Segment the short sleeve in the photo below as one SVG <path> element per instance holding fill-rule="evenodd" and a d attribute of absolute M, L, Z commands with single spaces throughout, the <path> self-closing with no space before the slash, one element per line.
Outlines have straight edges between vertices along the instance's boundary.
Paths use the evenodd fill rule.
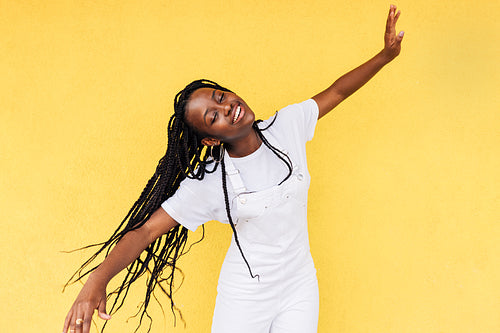
<path fill-rule="evenodd" d="M 302 115 L 304 127 L 304 135 L 307 141 L 309 141 L 313 138 L 315 129 L 317 122 L 319 113 L 319 109 L 317 104 L 314 99 L 310 99 L 298 104 L 301 108 Z"/>
<path fill-rule="evenodd" d="M 309 99 L 300 103 L 298 103 L 289 105 L 278 111 L 276 121 L 269 129 L 273 129 L 273 131 L 284 134 L 285 139 L 297 138 L 297 143 L 301 142 L 304 143 L 311 140 L 313 137 L 318 118 L 319 110 L 318 106 L 315 100 Z M 271 118 L 263 122 L 264 127 L 268 125 L 272 122 Z"/>
<path fill-rule="evenodd" d="M 162 203 L 161 207 L 177 222 L 191 231 L 195 231 L 197 227 L 213 219 L 211 215 L 211 204 L 210 200 L 204 200 L 194 191 L 189 187 L 193 181 L 201 183 L 201 180 L 184 179 L 177 191 L 172 196 Z"/>

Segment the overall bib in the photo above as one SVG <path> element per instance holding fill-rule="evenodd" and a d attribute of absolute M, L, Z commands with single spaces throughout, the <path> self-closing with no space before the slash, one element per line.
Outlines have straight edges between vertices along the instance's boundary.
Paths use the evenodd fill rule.
<path fill-rule="evenodd" d="M 236 194 L 231 212 L 241 248 L 256 278 L 252 278 L 233 237 L 221 269 L 217 290 L 218 291 L 212 325 L 212 333 L 310 333 L 317 332 L 319 305 L 319 295 L 315 268 L 310 252 L 307 225 L 307 195 L 310 179 L 307 168 L 294 165 L 292 174 L 285 182 L 262 191 L 252 192 L 247 191 L 241 178 L 226 151 L 225 157 L 226 173 Z M 273 141 L 274 146 L 279 149 L 279 145 Z"/>

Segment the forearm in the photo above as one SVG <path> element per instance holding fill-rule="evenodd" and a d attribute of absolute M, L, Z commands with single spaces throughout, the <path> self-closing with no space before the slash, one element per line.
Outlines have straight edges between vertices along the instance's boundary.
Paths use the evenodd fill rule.
<path fill-rule="evenodd" d="M 318 103 L 319 109 L 319 114 L 318 118 L 320 118 L 334 108 L 366 83 L 383 67 L 391 60 L 381 51 L 369 60 L 361 65 L 340 77 L 329 87 L 312 98 Z"/>
<path fill-rule="evenodd" d="M 148 228 L 144 226 L 135 230 L 127 232 L 119 242 L 115 246 L 104 260 L 94 272 L 89 277 L 89 279 L 97 280 L 101 283 L 105 285 L 117 274 L 133 262 L 152 241 Z"/>
<path fill-rule="evenodd" d="M 343 75 L 333 83 L 330 87 L 313 97 L 317 104 L 319 110 L 318 119 L 325 115 L 366 83 L 383 67 L 399 55 L 401 48 L 401 43 L 404 33 L 402 30 L 397 36 L 395 26 L 400 14 L 399 10 L 396 14 L 396 6 L 391 5 L 386 24 L 386 29 L 384 37 L 384 48 L 372 58 L 360 66 Z"/>
<path fill-rule="evenodd" d="M 101 264 L 89 277 L 90 278 L 106 285 L 113 277 L 139 257 L 143 250 L 155 240 L 162 235 L 168 232 L 173 228 L 179 224 L 174 220 L 160 207 L 152 215 L 143 226 L 135 230 L 127 232 L 123 237 L 116 245 Z"/>
<path fill-rule="evenodd" d="M 337 93 L 345 99 L 352 94 L 366 83 L 383 67 L 390 61 L 384 54 L 382 50 L 372 58 L 363 64 L 347 73 L 342 76 L 333 83 L 329 89 L 335 90 Z"/>
<path fill-rule="evenodd" d="M 106 300 L 107 296 L 106 289 L 108 283 L 113 277 L 139 257 L 143 250 L 147 248 L 152 242 L 162 235 L 167 233 L 179 224 L 160 207 L 151 216 L 140 228 L 126 233 L 114 247 L 98 268 L 91 273 L 72 306 L 66 317 L 63 333 L 70 331 L 75 331 L 75 326 L 77 332 L 89 332 L 92 317 L 95 309 L 99 310 L 99 316 L 103 319 L 107 320 L 111 318 L 106 311 Z"/>

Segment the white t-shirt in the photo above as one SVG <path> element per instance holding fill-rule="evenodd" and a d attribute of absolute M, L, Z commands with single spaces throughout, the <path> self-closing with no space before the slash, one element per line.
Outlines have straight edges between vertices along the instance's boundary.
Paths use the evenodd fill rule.
<path fill-rule="evenodd" d="M 214 173 L 206 174 L 202 180 L 191 179 L 187 178 L 183 180 L 174 195 L 166 200 L 161 206 L 173 219 L 191 231 L 195 231 L 197 227 L 210 220 L 217 220 L 223 223 L 229 223 L 226 213 L 226 209 L 222 183 L 222 175 L 220 165 Z M 271 135 L 289 156 L 293 163 L 298 165 L 303 171 L 307 173 L 307 163 L 305 149 L 305 143 L 312 139 L 317 121 L 319 111 L 316 103 L 312 98 L 300 103 L 290 105 L 280 110 L 274 123 L 266 130 L 262 132 L 266 138 Z M 240 171 L 241 178 L 248 191 L 260 191 L 278 184 L 288 175 L 288 167 L 263 143 L 256 151 L 249 155 L 239 158 L 231 158 L 236 169 Z M 232 204 L 235 195 L 228 177 L 226 181 L 232 217 L 233 221 L 237 221 Z M 266 128 L 274 118 L 274 116 L 258 124 L 260 129 Z"/>

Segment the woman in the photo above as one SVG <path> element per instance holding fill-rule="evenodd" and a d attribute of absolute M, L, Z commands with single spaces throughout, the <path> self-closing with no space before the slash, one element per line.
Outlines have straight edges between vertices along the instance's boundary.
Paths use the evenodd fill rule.
<path fill-rule="evenodd" d="M 256 121 L 253 111 L 238 95 L 213 82 L 205 80 L 194 81 L 176 95 L 174 106 L 175 112 L 169 122 L 167 151 L 140 197 L 116 231 L 80 269 L 72 279 L 78 280 L 87 275 L 88 279 L 66 317 L 63 332 L 89 332 L 93 311 L 97 308 L 100 318 L 107 320 L 111 318 L 106 311 L 106 287 L 111 278 L 128 266 L 128 274 L 122 284 L 115 292 L 116 297 L 112 310 L 119 308 L 132 282 L 148 270 L 147 290 L 141 318 L 146 314 L 152 290 L 158 285 L 170 298 L 172 311 L 176 309 L 172 300 L 172 283 L 176 269 L 176 261 L 184 252 L 188 230 L 194 230 L 208 220 L 217 220 L 231 224 L 233 237 L 221 270 L 212 328 L 212 332 L 316 332 L 318 317 L 318 293 L 316 273 L 309 249 L 306 215 L 307 192 L 309 183 L 304 143 L 312 138 L 316 122 L 365 83 L 399 54 L 403 31 L 396 35 L 395 26 L 400 14 L 395 6 L 391 5 L 386 25 L 384 49 L 370 60 L 338 79 L 328 88 L 307 101 L 284 108 L 274 117 L 266 121 Z M 101 252 L 108 254 L 101 264 L 82 273 L 84 268 Z"/>

